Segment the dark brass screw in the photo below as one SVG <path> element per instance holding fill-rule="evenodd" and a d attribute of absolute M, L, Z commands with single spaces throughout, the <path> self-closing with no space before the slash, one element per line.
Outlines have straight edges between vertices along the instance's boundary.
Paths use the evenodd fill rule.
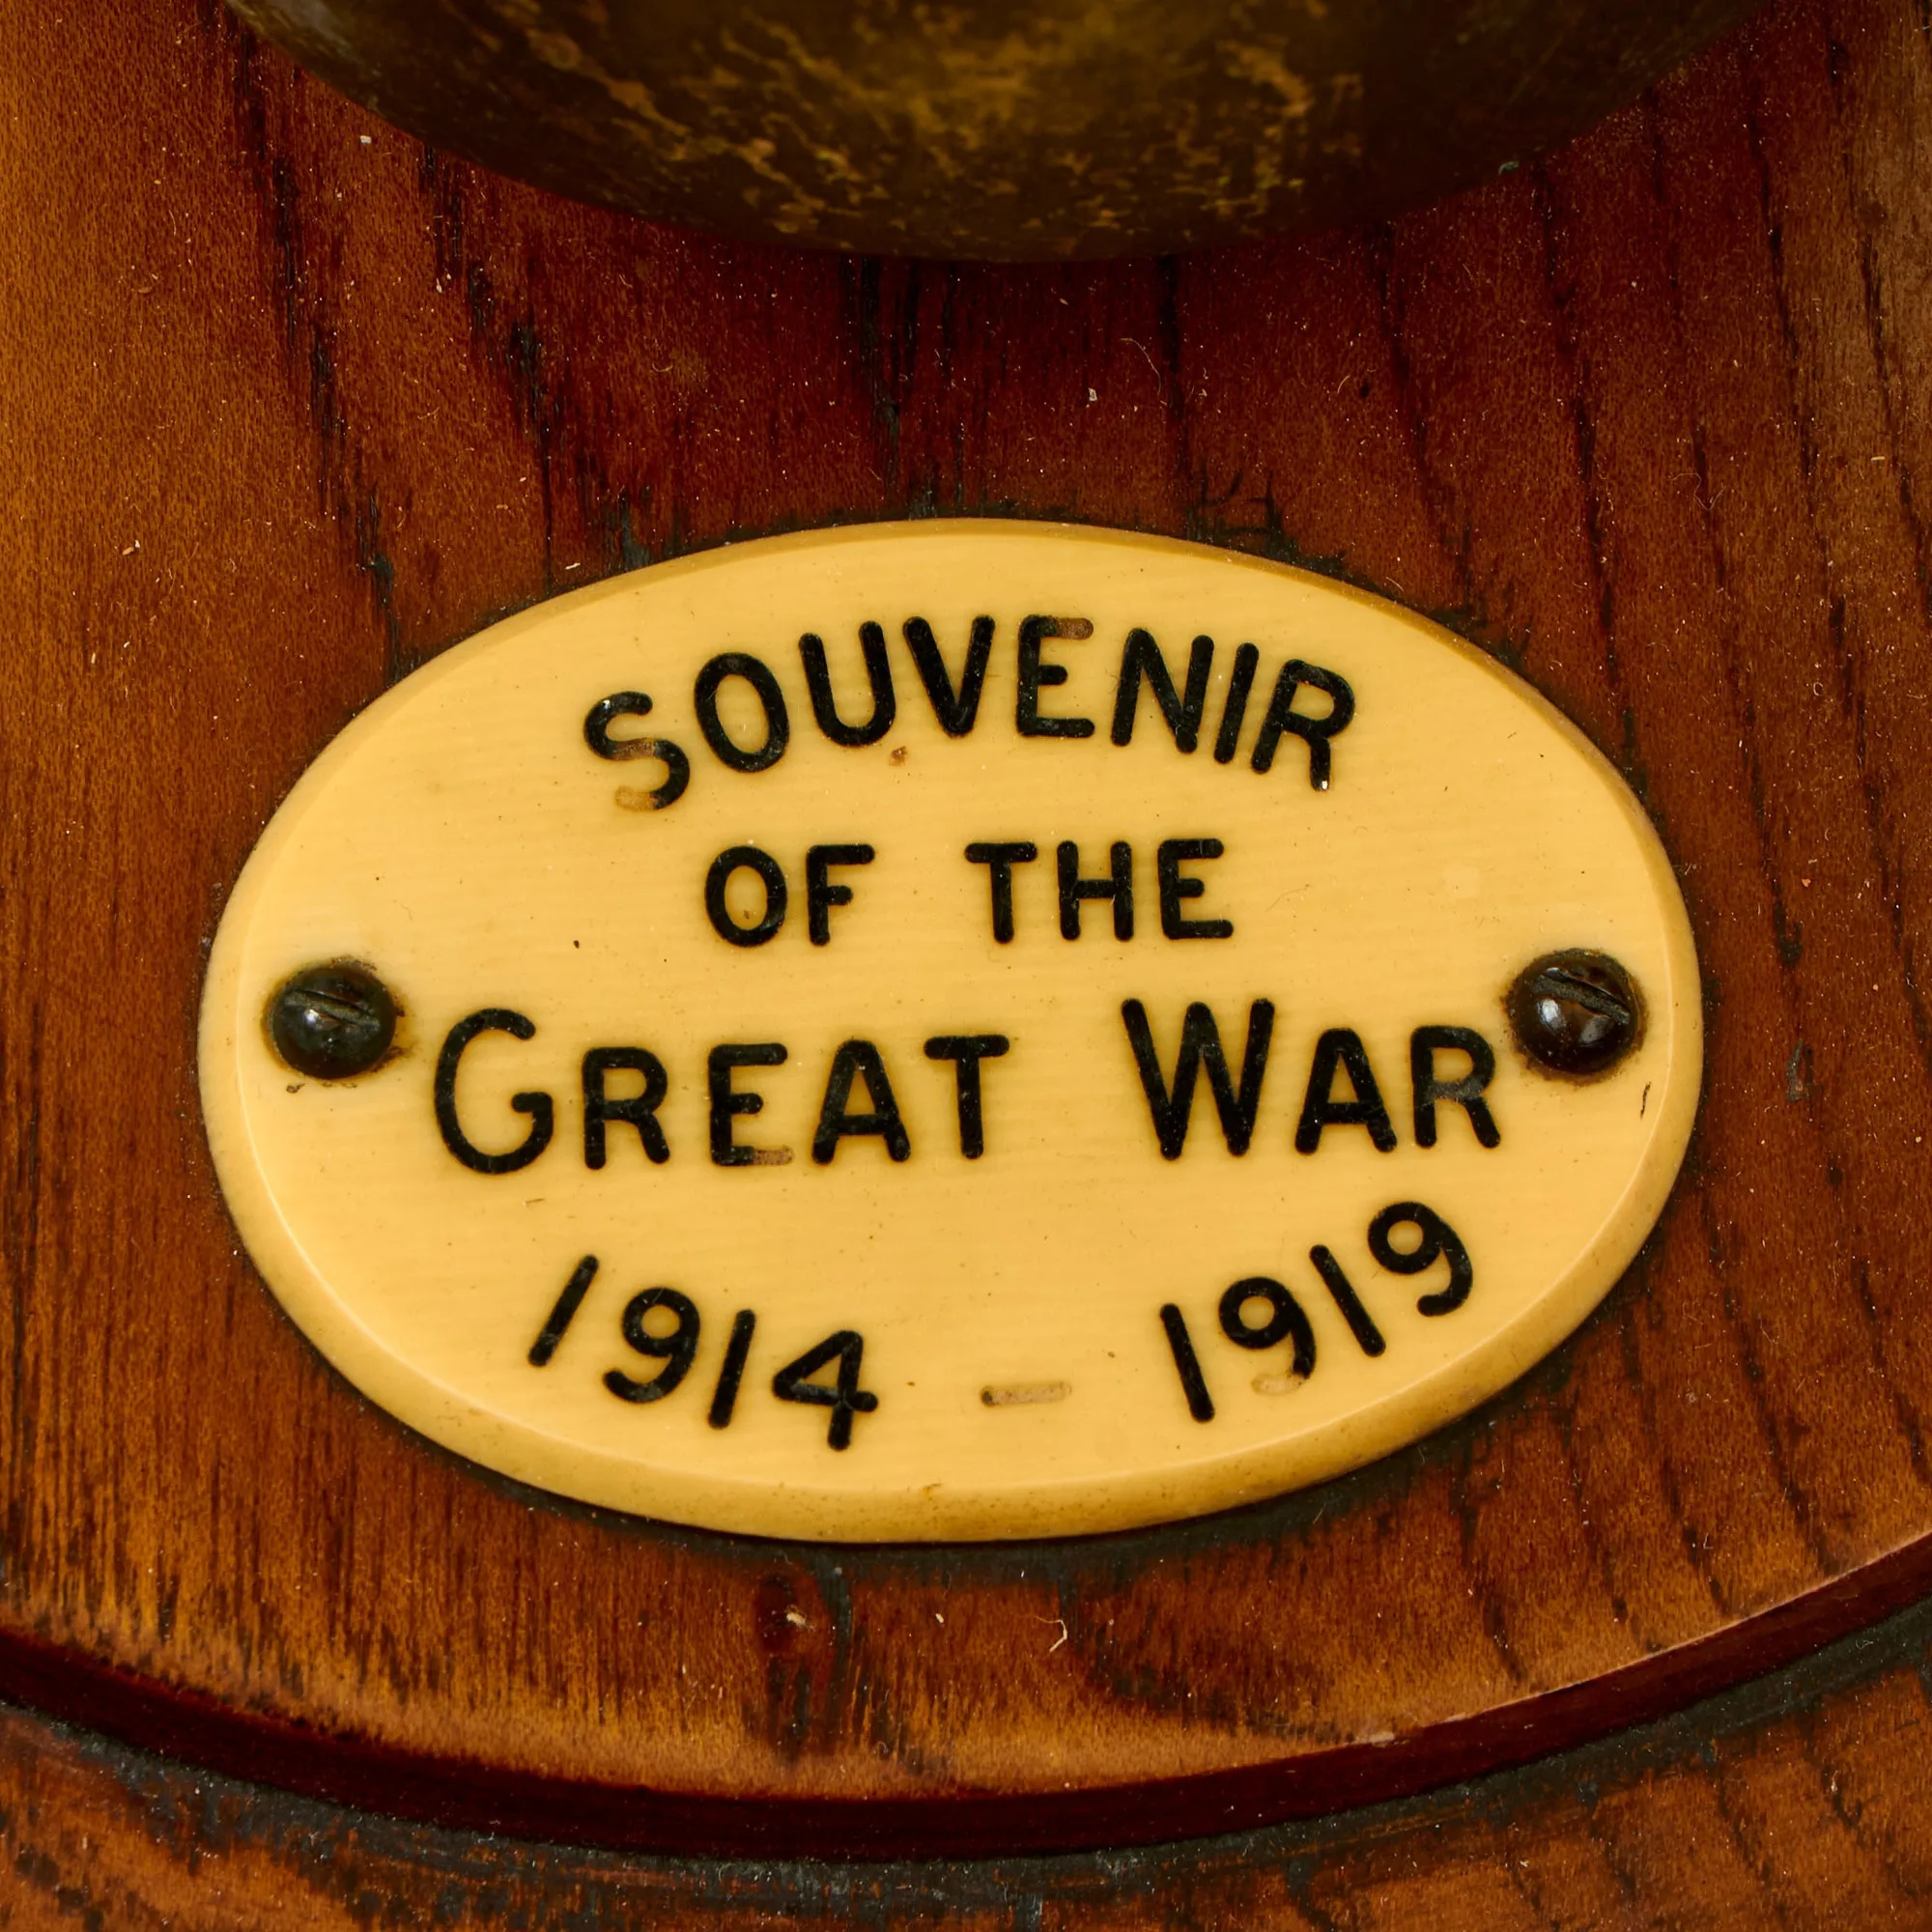
<path fill-rule="evenodd" d="M 1549 953 L 1535 960 L 1517 977 L 1505 997 L 1505 1010 L 1518 1043 L 1528 1056 L 1551 1071 L 1575 1077 L 1589 1077 L 1609 1071 L 1634 1048 L 1642 1033 L 1642 1003 L 1633 976 L 1615 959 L 1605 953 L 1579 949 Z"/>
<path fill-rule="evenodd" d="M 292 1069 L 313 1078 L 337 1081 L 364 1072 L 380 1063 L 393 1040 L 397 1012 L 394 999 L 373 971 L 353 961 L 332 961 L 306 967 L 292 975 L 271 996 L 266 1015 L 269 1034 L 276 1052 Z"/>

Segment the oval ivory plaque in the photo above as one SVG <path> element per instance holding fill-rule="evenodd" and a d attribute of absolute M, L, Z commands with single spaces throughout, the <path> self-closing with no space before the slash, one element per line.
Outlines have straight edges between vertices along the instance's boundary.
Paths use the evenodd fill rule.
<path fill-rule="evenodd" d="M 371 705 L 320 757 L 269 825 L 221 922 L 204 999 L 201 1085 L 219 1177 L 249 1250 L 297 1323 L 359 1389 L 428 1436 L 514 1477 L 593 1502 L 726 1530 L 815 1538 L 987 1538 L 1098 1531 L 1223 1508 L 1333 1474 L 1413 1438 L 1497 1391 L 1574 1328 L 1636 1253 L 1685 1151 L 1700 1077 L 1699 990 L 1690 930 L 1666 858 L 1632 794 L 1574 727 L 1497 665 L 1411 614 L 1304 573 L 1203 548 L 1081 528 L 974 522 L 835 531 L 720 550 L 549 602 L 450 651 Z M 1538 982 L 1504 1010 L 1526 968 L 1580 951 L 1584 981 Z M 1588 1077 L 1550 1071 L 1544 1033 L 1600 1063 Z M 304 1040 L 347 1053 L 345 1078 L 300 1071 Z M 385 1049 L 369 1007 L 385 987 L 398 1012 Z M 1635 991 L 1602 993 L 1605 956 Z"/>

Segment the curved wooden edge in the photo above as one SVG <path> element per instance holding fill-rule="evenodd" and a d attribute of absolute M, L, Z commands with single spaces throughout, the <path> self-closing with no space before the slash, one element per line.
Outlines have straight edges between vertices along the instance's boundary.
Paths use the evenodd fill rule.
<path fill-rule="evenodd" d="M 659 1857 L 456 1833 L 222 1778 L 0 1703 L 0 1914 L 9 1925 L 152 1928 L 179 1924 L 269 1932 L 293 1924 L 362 1932 L 373 1922 L 526 1932 L 534 1924 L 675 1926 L 682 1932 L 773 1932 L 777 1926 L 943 1925 L 954 1932 L 1013 1932 L 1014 1926 L 1152 1932 L 1181 1925 L 1261 1932 L 1577 1932 L 1577 1927 L 1727 1932 L 1740 1925 L 1924 1925 L 1932 1843 L 1922 1813 L 1932 1603 L 1922 1603 L 1779 1671 L 1594 1745 L 1418 1798 L 1208 1839 L 1053 1857 L 887 1863 Z"/>
<path fill-rule="evenodd" d="M 957 1788 L 916 1799 L 724 1801 L 580 1780 L 549 1780 L 470 1761 L 431 1756 L 239 1710 L 99 1662 L 72 1649 L 0 1631 L 0 1698 L 228 1776 L 431 1825 L 626 1851 L 694 1856 L 874 1860 L 1067 1853 L 1247 1831 L 1387 1803 L 1547 1757 L 1672 1715 L 1684 1706 L 1781 1669 L 1932 1595 L 1932 1538 L 1928 1536 L 1729 1629 L 1591 1680 L 1377 1743 L 1351 1745 L 1239 1771 L 1052 1794 L 998 1795 Z"/>

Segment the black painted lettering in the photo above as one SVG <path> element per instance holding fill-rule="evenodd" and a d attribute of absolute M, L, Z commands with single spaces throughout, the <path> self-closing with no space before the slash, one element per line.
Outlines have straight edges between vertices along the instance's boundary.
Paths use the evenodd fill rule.
<path fill-rule="evenodd" d="M 1264 1350 L 1291 1337 L 1293 1341 L 1292 1374 L 1304 1378 L 1313 1372 L 1316 1361 L 1316 1339 L 1310 1321 L 1292 1293 L 1281 1282 L 1265 1277 L 1250 1277 L 1235 1283 L 1221 1296 L 1218 1313 L 1224 1334 L 1236 1345 L 1252 1350 Z M 1258 1326 L 1248 1322 L 1247 1305 L 1259 1301 L 1269 1309 L 1268 1319 Z"/>
<path fill-rule="evenodd" d="M 1281 669 L 1252 753 L 1251 768 L 1259 774 L 1269 771 L 1284 731 L 1299 737 L 1308 747 L 1310 783 L 1316 790 L 1327 790 L 1331 775 L 1331 740 L 1347 727 L 1354 714 L 1355 702 L 1351 687 L 1338 674 L 1298 660 L 1291 660 Z M 1293 710 L 1294 696 L 1304 684 L 1327 696 L 1330 710 L 1319 719 Z"/>
<path fill-rule="evenodd" d="M 828 1165 L 835 1159 L 840 1140 L 849 1137 L 878 1137 L 895 1163 L 908 1159 L 912 1148 L 878 1047 L 865 1039 L 847 1039 L 838 1048 L 832 1063 L 812 1147 L 812 1158 L 818 1165 Z M 854 1077 L 864 1080 L 871 1110 L 854 1114 L 848 1107 Z"/>
<path fill-rule="evenodd" d="M 777 935 L 784 921 L 788 905 L 788 891 L 782 868 L 772 856 L 752 845 L 727 848 L 713 863 L 707 874 L 704 893 L 707 913 L 715 931 L 731 945 L 742 948 L 763 946 Z M 761 880 L 765 900 L 763 912 L 753 924 L 742 927 L 732 918 L 726 897 L 729 879 L 738 870 L 751 870 Z"/>
<path fill-rule="evenodd" d="M 1297 1151 L 1309 1154 L 1318 1151 L 1324 1128 L 1357 1124 L 1366 1128 L 1375 1147 L 1383 1153 L 1394 1150 L 1397 1139 L 1363 1042 L 1353 1030 L 1332 1029 L 1322 1033 L 1317 1043 L 1294 1142 Z M 1353 1097 L 1344 1100 L 1333 1096 L 1334 1078 L 1338 1067 L 1347 1071 Z"/>
<path fill-rule="evenodd" d="M 1224 855 L 1223 842 L 1216 838 L 1164 839 L 1156 850 L 1156 873 L 1162 931 L 1169 940 L 1232 938 L 1235 926 L 1227 919 L 1188 920 L 1181 913 L 1182 901 L 1205 895 L 1206 882 L 1181 872 L 1182 864 L 1217 859 Z"/>
<path fill-rule="evenodd" d="M 970 864 L 988 866 L 990 873 L 992 931 L 997 944 L 1009 944 L 1014 936 L 1012 886 L 1012 868 L 1014 865 L 1034 862 L 1038 856 L 1037 845 L 1030 841 L 974 842 L 965 847 L 965 856 Z"/>
<path fill-rule="evenodd" d="M 831 1449 L 841 1452 L 850 1445 L 854 1415 L 877 1410 L 878 1397 L 859 1386 L 863 1356 L 863 1337 L 855 1331 L 841 1329 L 778 1371 L 772 1380 L 772 1393 L 781 1401 L 826 1406 L 832 1410 L 826 1441 Z M 810 1378 L 837 1359 L 838 1366 L 836 1383 L 830 1386 L 812 1381 Z"/>
<path fill-rule="evenodd" d="M 1239 737 L 1261 653 L 1252 642 L 1243 642 L 1236 650 L 1213 753 L 1216 762 L 1226 765 L 1233 761 L 1237 753 Z"/>
<path fill-rule="evenodd" d="M 1177 1305 L 1170 1303 L 1162 1306 L 1159 1313 L 1190 1413 L 1196 1422 L 1205 1424 L 1214 1419 L 1215 1409 L 1183 1317 Z"/>
<path fill-rule="evenodd" d="M 925 1040 L 924 1051 L 929 1060 L 952 1062 L 954 1067 L 960 1151 L 966 1159 L 979 1159 L 984 1152 L 984 1142 L 980 1065 L 983 1060 L 1006 1056 L 1011 1043 L 1004 1035 L 976 1035 L 972 1036 L 939 1036 Z"/>
<path fill-rule="evenodd" d="M 613 738 L 609 731 L 611 721 L 620 716 L 648 714 L 652 707 L 651 697 L 639 692 L 620 692 L 605 697 L 590 709 L 583 723 L 583 735 L 590 750 L 599 757 L 615 761 L 653 757 L 664 764 L 667 775 L 664 783 L 645 794 L 650 810 L 667 808 L 683 795 L 690 781 L 689 756 L 671 740 L 646 736 Z"/>
<path fill-rule="evenodd" d="M 595 1255 L 584 1255 L 577 1265 L 550 1313 L 527 1355 L 530 1366 L 541 1368 L 548 1365 L 574 1320 L 598 1270 L 599 1261 Z"/>
<path fill-rule="evenodd" d="M 883 630 L 876 622 L 864 622 L 860 628 L 862 650 L 872 700 L 871 715 L 863 725 L 846 725 L 838 715 L 832 688 L 825 645 L 817 635 L 807 633 L 801 637 L 799 649 L 814 718 L 822 733 L 835 744 L 852 749 L 876 743 L 888 732 L 895 717 L 895 697 Z"/>
<path fill-rule="evenodd" d="M 656 1115 L 668 1093 L 668 1076 L 661 1060 L 643 1048 L 595 1048 L 585 1053 L 582 1065 L 584 1160 L 586 1167 L 597 1171 L 607 1164 L 607 1122 L 615 1120 L 634 1125 L 647 1159 L 661 1165 L 670 1158 L 668 1145 Z M 640 1094 L 612 1097 L 606 1092 L 606 1075 L 618 1070 L 639 1074 L 644 1082 Z"/>
<path fill-rule="evenodd" d="M 1084 739 L 1094 734 L 1094 721 L 1083 717 L 1041 717 L 1038 707 L 1040 690 L 1065 684 L 1070 673 L 1065 665 L 1041 662 L 1043 640 L 1056 638 L 1077 640 L 1091 638 L 1093 627 L 1089 620 L 1032 615 L 1022 620 L 1018 636 L 1018 674 L 1015 717 L 1016 728 L 1022 737 L 1055 737 Z"/>
<path fill-rule="evenodd" d="M 1110 736 L 1115 746 L 1126 746 L 1131 740 L 1137 717 L 1139 694 L 1143 679 L 1154 697 L 1179 751 L 1190 754 L 1197 747 L 1214 649 L 1212 638 L 1198 636 L 1192 643 L 1184 693 L 1178 693 L 1156 639 L 1147 630 L 1136 628 L 1128 632 L 1123 648 Z"/>
<path fill-rule="evenodd" d="M 1239 1089 L 1233 1082 L 1215 1018 L 1208 1006 L 1197 1002 L 1186 1009 L 1172 1088 L 1164 1080 L 1145 1008 L 1138 999 L 1123 1002 L 1122 1011 L 1161 1151 L 1167 1160 L 1179 1159 L 1186 1143 L 1198 1072 L 1205 1066 L 1229 1153 L 1243 1155 L 1251 1145 L 1268 1058 L 1275 1009 L 1271 1002 L 1258 999 L 1251 1005 Z"/>
<path fill-rule="evenodd" d="M 714 1164 L 728 1167 L 787 1164 L 792 1157 L 789 1148 L 760 1149 L 736 1143 L 733 1126 L 734 1118 L 753 1116 L 763 1111 L 764 1095 L 754 1092 L 736 1090 L 733 1084 L 734 1069 L 783 1065 L 788 1049 L 777 1042 L 722 1044 L 711 1049 L 707 1059 L 710 1153 Z"/>
<path fill-rule="evenodd" d="M 756 1321 L 755 1314 L 750 1310 L 740 1310 L 736 1315 L 707 1417 L 708 1425 L 714 1429 L 724 1429 L 731 1421 L 744 1374 Z"/>
<path fill-rule="evenodd" d="M 747 773 L 760 772 L 779 762 L 789 742 L 788 709 L 776 677 L 762 661 L 751 654 L 732 652 L 714 657 L 699 670 L 695 689 L 695 704 L 701 731 L 713 753 L 729 769 Z M 758 698 L 764 714 L 765 737 L 758 749 L 747 751 L 736 744 L 725 729 L 718 705 L 719 689 L 728 676 L 744 679 Z"/>
<path fill-rule="evenodd" d="M 433 1080 L 433 1098 L 436 1121 L 446 1149 L 464 1165 L 480 1174 L 498 1175 L 522 1170 L 539 1157 L 551 1142 L 554 1127 L 554 1106 L 548 1093 L 525 1092 L 510 1096 L 512 1110 L 530 1116 L 532 1125 L 521 1146 L 499 1153 L 488 1153 L 469 1141 L 460 1122 L 456 1105 L 456 1083 L 460 1063 L 467 1048 L 481 1033 L 502 1031 L 523 1041 L 532 1038 L 536 1030 L 533 1022 L 521 1013 L 505 1009 L 485 1009 L 469 1014 L 452 1027 L 440 1052 Z"/>
<path fill-rule="evenodd" d="M 871 865 L 876 855 L 870 843 L 811 845 L 807 854 L 807 894 L 809 937 L 814 946 L 828 945 L 831 937 L 830 909 L 853 903 L 853 888 L 830 881 L 830 868 Z"/>
<path fill-rule="evenodd" d="M 683 1382 L 695 1359 L 701 1324 L 697 1309 L 691 1299 L 672 1288 L 659 1287 L 646 1290 L 633 1297 L 623 1312 L 620 1323 L 625 1340 L 639 1354 L 667 1364 L 655 1378 L 639 1381 L 616 1370 L 608 1371 L 603 1380 L 611 1393 L 629 1403 L 642 1405 L 657 1402 L 670 1395 Z M 667 1334 L 653 1333 L 645 1324 L 648 1317 L 659 1308 L 672 1315 L 675 1326 Z"/>
<path fill-rule="evenodd" d="M 1449 1280 L 1443 1289 L 1418 1297 L 1416 1306 L 1424 1316 L 1438 1317 L 1455 1311 L 1467 1300 L 1473 1278 L 1472 1263 L 1461 1236 L 1440 1215 L 1418 1202 L 1396 1203 L 1378 1213 L 1369 1228 L 1368 1240 L 1372 1255 L 1380 1265 L 1398 1275 L 1409 1276 L 1425 1272 L 1438 1258 L 1448 1261 Z M 1390 1237 L 1394 1228 L 1412 1225 L 1419 1235 L 1413 1249 L 1397 1249 Z"/>
<path fill-rule="evenodd" d="M 1488 1150 L 1498 1146 L 1500 1136 L 1492 1112 L 1482 1095 L 1496 1072 L 1493 1050 L 1482 1035 L 1470 1029 L 1452 1026 L 1425 1026 L 1411 1034 L 1410 1052 L 1414 1134 L 1417 1145 L 1429 1149 L 1436 1144 L 1435 1103 L 1444 1100 L 1463 1106 L 1478 1143 Z M 1461 1052 L 1469 1062 L 1469 1072 L 1454 1080 L 1440 1079 L 1435 1072 L 1435 1054 L 1440 1051 Z"/>
<path fill-rule="evenodd" d="M 956 695 L 929 623 L 923 617 L 908 618 L 901 629 L 938 723 L 949 737 L 966 737 L 974 727 L 985 679 L 995 629 L 994 618 L 981 615 L 972 621 L 968 647 Z"/>
<path fill-rule="evenodd" d="M 1340 1264 L 1326 1246 L 1317 1245 L 1310 1250 L 1310 1258 L 1329 1293 L 1361 1350 L 1367 1356 L 1378 1357 L 1386 1350 L 1385 1340 L 1356 1293 Z"/>
<path fill-rule="evenodd" d="M 1059 913 L 1062 938 L 1076 941 L 1081 935 L 1081 902 L 1088 900 L 1111 901 L 1115 935 L 1120 940 L 1131 940 L 1134 929 L 1134 915 L 1131 848 L 1125 841 L 1115 841 L 1110 848 L 1110 874 L 1106 877 L 1082 878 L 1079 873 L 1079 847 L 1074 841 L 1062 841 L 1057 850 Z"/>

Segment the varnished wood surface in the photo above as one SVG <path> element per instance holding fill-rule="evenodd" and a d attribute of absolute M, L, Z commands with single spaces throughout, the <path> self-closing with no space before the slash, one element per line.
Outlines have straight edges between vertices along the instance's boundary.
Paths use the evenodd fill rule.
<path fill-rule="evenodd" d="M 895 1864 L 630 1857 L 411 1826 L 213 1776 L 0 1708 L 0 1915 L 20 1928 L 191 1926 L 213 1932 L 278 1932 L 281 1927 L 682 1928 L 702 1932 L 813 1926 L 915 1928 L 923 1932 L 1863 1932 L 1932 1925 L 1932 1810 L 1923 1800 L 1932 1762 L 1932 1613 L 1922 1605 L 1799 1666 L 1637 1730 L 1520 1772 L 1317 1822 L 1101 1855 Z"/>
<path fill-rule="evenodd" d="M 1932 1577 L 1928 939 L 1932 939 L 1932 708 L 1926 704 L 1932 423 L 1932 57 L 1909 0 L 1790 0 L 1577 148 L 1396 226 L 1167 263 L 1073 270 L 893 268 L 737 248 L 580 210 L 440 160 L 334 99 L 196 0 L 81 4 L 0 19 L 0 1237 L 10 1320 L 0 1326 L 0 1673 L 11 1695 L 298 1787 L 616 1842 L 826 1851 L 1122 1842 L 1325 1809 L 1533 1756 L 1676 1703 L 1881 1612 Z M 234 1246 L 200 1139 L 191 1057 L 200 962 L 225 890 L 274 804 L 331 732 L 388 682 L 505 609 L 679 549 L 838 519 L 987 510 L 1132 525 L 1308 559 L 1444 618 L 1523 670 L 1631 775 L 1681 867 L 1710 984 L 1708 1094 L 1686 1179 L 1646 1256 L 1573 1344 L 1472 1419 L 1355 1477 L 1236 1518 L 1081 1545 L 952 1551 L 804 1550 L 697 1536 L 554 1504 L 430 1450 L 348 1391 L 295 1335 Z"/>

